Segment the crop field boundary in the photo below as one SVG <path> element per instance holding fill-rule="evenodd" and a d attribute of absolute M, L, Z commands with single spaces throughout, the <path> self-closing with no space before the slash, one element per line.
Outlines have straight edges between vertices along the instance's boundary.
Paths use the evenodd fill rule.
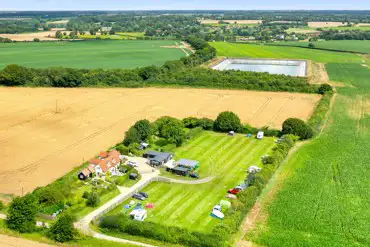
<path fill-rule="evenodd" d="M 296 153 L 303 147 L 311 143 L 315 139 L 322 134 L 324 129 L 328 127 L 328 120 L 337 96 L 336 88 L 333 85 L 334 92 L 330 100 L 330 106 L 327 112 L 326 112 L 324 121 L 321 127 L 319 132 L 314 139 L 298 142 L 289 152 L 289 153 L 282 163 L 275 172 L 265 187 L 250 211 L 248 213 L 241 225 L 240 232 L 236 235 L 238 239 L 236 245 L 238 247 L 245 247 L 258 246 L 258 245 L 249 240 L 244 239 L 249 233 L 255 231 L 258 223 L 260 228 L 263 228 L 265 224 L 268 217 L 266 210 L 268 206 L 273 200 L 276 195 L 283 185 L 285 180 L 292 174 L 294 167 L 290 166 L 287 166 L 288 162 L 292 157 Z"/>

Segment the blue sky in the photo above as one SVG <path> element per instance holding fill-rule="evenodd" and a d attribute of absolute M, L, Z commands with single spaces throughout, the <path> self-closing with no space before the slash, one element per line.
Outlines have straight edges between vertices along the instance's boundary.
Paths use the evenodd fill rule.
<path fill-rule="evenodd" d="M 335 9 L 342 10 L 346 9 L 357 10 L 370 10 L 370 0 L 282 0 L 263 0 L 261 1 L 251 0 L 167 0 L 0 0 L 0 10 L 149 10 L 156 9 L 165 10 L 204 9 L 241 9 L 246 10 L 261 9 L 305 9 L 309 10 L 326 9 Z"/>

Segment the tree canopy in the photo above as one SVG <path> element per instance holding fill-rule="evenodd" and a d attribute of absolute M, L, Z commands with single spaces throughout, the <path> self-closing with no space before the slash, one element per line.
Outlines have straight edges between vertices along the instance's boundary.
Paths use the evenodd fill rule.
<path fill-rule="evenodd" d="M 225 132 L 232 131 L 240 131 L 242 127 L 240 119 L 236 114 L 230 111 L 226 111 L 220 113 L 214 123 L 214 129 L 217 131 Z"/>
<path fill-rule="evenodd" d="M 36 225 L 36 215 L 38 211 L 38 205 L 37 198 L 33 195 L 29 194 L 23 197 L 18 197 L 14 198 L 10 205 L 8 210 L 7 225 L 10 229 L 17 231 L 22 233 L 31 232 L 35 229 Z"/>

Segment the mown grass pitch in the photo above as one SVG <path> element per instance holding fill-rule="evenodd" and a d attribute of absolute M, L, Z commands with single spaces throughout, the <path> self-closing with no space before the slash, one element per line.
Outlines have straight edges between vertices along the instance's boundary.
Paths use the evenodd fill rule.
<path fill-rule="evenodd" d="M 175 41 L 146 41 L 142 40 L 128 41 L 120 41 L 89 41 L 67 42 L 39 42 L 0 44 L 0 49 L 1 53 L 0 60 L 0 68 L 4 68 L 7 64 L 16 64 L 28 67 L 42 68 L 43 67 L 57 67 L 59 66 L 73 68 L 132 68 L 151 65 L 161 65 L 168 60 L 176 60 L 185 55 L 180 49 L 173 49 L 163 48 L 160 46 L 168 46 L 175 45 Z"/>
<path fill-rule="evenodd" d="M 213 47 L 217 49 L 218 56 L 235 57 L 265 58 L 292 59 L 299 59 L 312 60 L 316 62 L 327 63 L 331 62 L 336 63 L 359 63 L 363 60 L 359 55 L 340 52 L 336 52 L 320 50 L 303 49 L 298 47 L 271 46 L 265 45 L 243 44 L 239 44 L 223 42 L 214 42 L 210 43 Z"/>
<path fill-rule="evenodd" d="M 151 184 L 142 190 L 149 194 L 149 199 L 144 203 L 155 203 L 155 209 L 148 209 L 148 221 L 195 230 L 209 232 L 220 221 L 210 216 L 213 206 L 220 202 L 227 194 L 227 190 L 237 185 L 247 177 L 246 169 L 251 165 L 257 165 L 262 166 L 260 160 L 263 155 L 268 154 L 274 144 L 273 138 L 266 138 L 263 140 L 258 140 L 254 138 L 248 138 L 243 135 L 239 135 L 232 137 L 223 134 L 211 132 L 204 132 L 189 143 L 180 148 L 175 151 L 176 159 L 184 158 L 193 159 L 200 161 L 199 173 L 203 179 L 209 176 L 215 176 L 213 180 L 207 183 L 198 185 L 192 185 L 157 182 Z M 122 205 L 110 213 L 112 214 L 122 211 Z M 183 178 L 179 176 L 178 179 Z"/>

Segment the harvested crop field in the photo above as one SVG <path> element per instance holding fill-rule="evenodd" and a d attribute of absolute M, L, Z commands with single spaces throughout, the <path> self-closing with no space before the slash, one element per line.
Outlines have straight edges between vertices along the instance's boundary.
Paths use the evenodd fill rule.
<path fill-rule="evenodd" d="M 268 125 L 279 129 L 284 120 L 289 117 L 295 117 L 306 119 L 310 116 L 321 96 L 307 94 L 240 91 L 224 90 L 188 89 L 161 89 L 157 88 L 125 89 L 93 89 L 83 88 L 75 89 L 39 88 L 0 88 L 0 136 L 2 163 L 0 170 L 0 193 L 8 193 L 21 194 L 23 186 L 24 192 L 30 191 L 39 186 L 43 186 L 63 175 L 104 149 L 122 140 L 125 132 L 135 121 L 145 118 L 152 120 L 165 115 L 181 118 L 192 116 L 215 118 L 220 111 L 231 110 L 237 113 L 243 121 L 259 127 Z"/>
<path fill-rule="evenodd" d="M 36 38 L 40 39 L 42 41 L 48 41 L 59 40 L 55 38 L 55 35 L 58 30 L 65 32 L 69 34 L 71 32 L 67 31 L 63 31 L 66 29 L 60 28 L 54 28 L 50 31 L 47 31 L 31 33 L 10 34 L 0 34 L 0 37 L 4 38 L 8 38 L 14 41 L 32 41 Z"/>

